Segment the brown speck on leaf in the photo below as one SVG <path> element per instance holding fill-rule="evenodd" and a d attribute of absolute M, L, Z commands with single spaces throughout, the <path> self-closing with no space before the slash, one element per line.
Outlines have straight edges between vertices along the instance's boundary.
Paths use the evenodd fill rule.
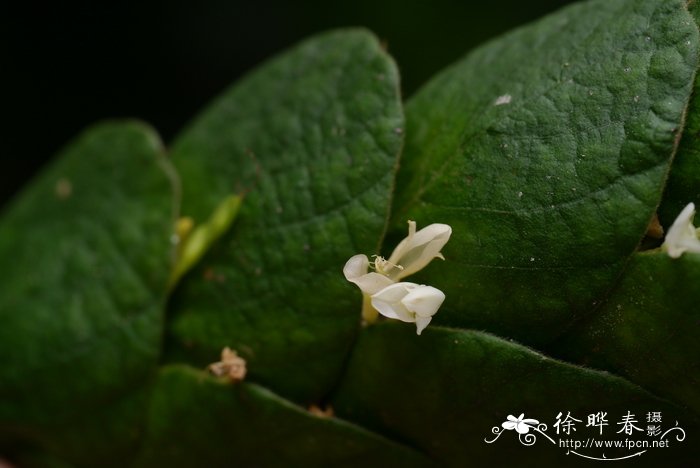
<path fill-rule="evenodd" d="M 646 235 L 651 238 L 655 239 L 659 239 L 663 238 L 664 234 L 664 230 L 662 226 L 659 221 L 658 214 L 655 213 L 653 218 L 650 223 L 648 227 Z"/>
<path fill-rule="evenodd" d="M 60 199 L 66 199 L 70 197 L 72 193 L 73 188 L 71 183 L 68 179 L 64 178 L 60 178 L 56 183 L 55 188 L 55 192 L 56 196 Z"/>
<path fill-rule="evenodd" d="M 222 350 L 221 357 L 221 361 L 209 365 L 208 370 L 214 375 L 220 377 L 226 377 L 232 381 L 243 381 L 247 372 L 246 361 L 237 355 L 236 351 L 232 350 L 228 347 L 226 347 Z"/>
<path fill-rule="evenodd" d="M 209 267 L 204 270 L 203 274 L 202 274 L 205 281 L 213 282 L 214 281 L 221 283 L 225 282 L 225 276 L 222 274 L 218 274 L 210 267 Z"/>
<path fill-rule="evenodd" d="M 309 406 L 308 411 L 315 416 L 322 418 L 330 418 L 334 416 L 333 408 L 329 405 L 324 409 L 317 405 L 313 404 Z"/>

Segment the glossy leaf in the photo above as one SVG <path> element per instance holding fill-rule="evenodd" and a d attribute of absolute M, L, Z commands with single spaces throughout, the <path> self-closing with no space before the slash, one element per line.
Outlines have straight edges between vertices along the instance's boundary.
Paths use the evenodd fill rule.
<path fill-rule="evenodd" d="M 236 223 L 184 281 L 173 301 L 173 317 L 170 327 L 172 360 L 184 359 L 202 365 L 212 362 L 225 345 L 235 349 L 248 360 L 251 378 L 296 399 L 313 400 L 324 394 L 337 378 L 360 321 L 360 295 L 342 278 L 342 264 L 355 253 L 375 253 L 385 225 L 403 125 L 396 67 L 372 35 L 362 30 L 341 30 L 309 39 L 259 68 L 229 90 L 188 128 L 173 146 L 173 158 L 183 178 L 183 213 L 201 223 L 222 199 L 233 193 L 246 192 Z"/>
<path fill-rule="evenodd" d="M 443 251 L 448 261 L 432 267 L 425 277 L 448 295 L 442 311 L 435 317 L 435 323 L 484 329 L 535 345 L 548 342 L 576 319 L 593 309 L 613 284 L 646 231 L 658 205 L 680 133 L 698 59 L 698 30 L 682 1 L 599 0 L 579 3 L 480 47 L 434 79 L 407 103 L 407 141 L 399 178 L 394 224 L 402 231 L 406 218 L 423 223 L 441 222 L 453 226 L 453 238 Z"/>

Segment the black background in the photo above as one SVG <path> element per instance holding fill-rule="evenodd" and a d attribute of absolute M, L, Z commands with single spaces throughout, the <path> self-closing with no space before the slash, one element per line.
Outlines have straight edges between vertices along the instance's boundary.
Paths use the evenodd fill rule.
<path fill-rule="evenodd" d="M 483 41 L 570 3 L 566 0 L 431 1 L 365 0 L 343 3 L 283 0 L 248 2 L 216 0 L 199 2 L 55 2 L 47 4 L 28 1 L 0 13 L 2 44 L 4 93 L 3 106 L 8 121 L 2 127 L 2 157 L 0 173 L 0 206 L 58 150 L 85 126 L 104 118 L 136 117 L 153 124 L 167 143 L 196 112 L 238 77 L 271 55 L 316 32 L 343 26 L 365 26 L 377 33 L 400 66 L 404 96 L 408 97 L 429 77 Z"/>

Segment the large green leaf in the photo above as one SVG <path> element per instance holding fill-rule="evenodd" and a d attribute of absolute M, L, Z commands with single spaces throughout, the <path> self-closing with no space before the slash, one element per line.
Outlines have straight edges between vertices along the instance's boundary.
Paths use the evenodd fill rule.
<path fill-rule="evenodd" d="M 442 464 L 450 466 L 505 466 L 518 459 L 530 466 L 570 466 L 578 460 L 590 464 L 589 460 L 578 459 L 558 445 L 560 439 L 586 440 L 590 437 L 611 440 L 621 437 L 617 423 L 629 410 L 644 428 L 647 412 L 661 412 L 663 428 L 673 427 L 676 420 L 686 431 L 687 438 L 684 442 L 672 441 L 669 448 L 646 452 L 640 462 L 655 466 L 662 461 L 673 467 L 673 460 L 690 460 L 699 454 L 697 445 L 693 445 L 699 430 L 698 419 L 663 401 L 621 378 L 553 360 L 522 346 L 484 333 L 436 327 L 429 328 L 417 339 L 414 331 L 397 324 L 383 324 L 369 328 L 361 334 L 340 387 L 332 401 L 337 413 L 342 417 L 402 440 L 423 451 Z M 517 416 L 522 413 L 548 425 L 546 432 L 557 445 L 532 430 L 538 441 L 531 447 L 522 446 L 515 431 L 506 431 L 492 445 L 485 442 L 494 438 L 492 427 L 500 428 L 508 415 Z M 581 421 L 572 435 L 557 434 L 554 425 L 558 412 L 569 413 Z M 600 437 L 597 427 L 586 427 L 588 413 L 607 412 L 608 425 Z M 600 457 L 626 456 L 635 451 L 595 450 L 590 448 L 578 450 L 581 454 Z"/>
<path fill-rule="evenodd" d="M 638 254 L 634 256 L 620 285 L 613 291 L 605 305 L 599 309 L 591 320 L 585 321 L 565 335 L 554 348 L 557 354 L 577 362 L 618 373 L 660 395 L 675 399 L 700 414 L 700 341 L 697 336 L 700 331 L 700 254 L 687 254 L 678 259 L 672 259 L 663 252 Z"/>
<path fill-rule="evenodd" d="M 162 369 L 154 388 L 154 396 L 149 413 L 149 430 L 143 441 L 143 450 L 136 466 L 151 467 L 161 466 L 176 467 L 206 466 L 211 467 L 254 466 L 316 467 L 396 466 L 407 467 L 432 466 L 429 460 L 419 453 L 361 428 L 335 418 L 317 416 L 254 384 L 243 383 L 231 384 L 193 369 L 180 366 L 173 366 Z"/>
<path fill-rule="evenodd" d="M 359 296 L 342 277 L 342 265 L 353 253 L 374 253 L 385 227 L 403 124 L 396 67 L 371 34 L 361 30 L 342 30 L 310 39 L 267 63 L 226 92 L 174 143 L 173 157 L 183 179 L 183 214 L 203 222 L 222 199 L 236 192 L 247 192 L 235 225 L 183 281 L 173 301 L 173 316 L 170 326 L 173 359 L 184 359 L 202 365 L 216 359 L 223 346 L 233 347 L 248 360 L 251 378 L 296 399 L 313 400 L 324 394 L 336 380 L 359 323 Z"/>
<path fill-rule="evenodd" d="M 642 238 L 656 210 L 676 147 L 697 64 L 698 30 L 682 1 L 596 0 L 575 5 L 481 47 L 434 79 L 407 104 L 407 141 L 398 183 L 395 223 L 403 232 L 406 219 L 452 224 L 454 235 L 444 252 L 448 260 L 428 270 L 430 283 L 446 291 L 447 299 L 435 322 L 449 325 L 481 328 L 534 344 L 545 343 L 601 301 Z"/>
<path fill-rule="evenodd" d="M 65 149 L 55 162 L 10 205 L 0 222 L 0 266 L 4 274 L 0 287 L 0 429 L 34 436 L 38 427 L 55 427 L 61 421 L 92 413 L 96 407 L 106 405 L 140 383 L 152 373 L 159 358 L 167 280 L 172 259 L 171 237 L 174 219 L 173 176 L 158 139 L 151 130 L 139 123 L 125 122 L 99 125 L 87 131 Z"/>

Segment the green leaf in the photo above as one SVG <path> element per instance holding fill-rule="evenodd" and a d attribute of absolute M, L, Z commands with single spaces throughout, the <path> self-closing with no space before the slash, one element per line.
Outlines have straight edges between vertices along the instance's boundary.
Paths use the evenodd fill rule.
<path fill-rule="evenodd" d="M 696 206 L 700 206 L 700 141 L 698 137 L 700 133 L 700 76 L 696 74 L 691 101 L 688 107 L 682 138 L 668 180 L 662 203 L 659 209 L 659 217 L 662 225 L 668 229 L 682 209 L 690 202 L 694 202 Z M 700 5 L 695 1 L 691 1 L 688 8 L 697 24 L 700 20 Z"/>
<path fill-rule="evenodd" d="M 143 450 L 136 466 L 151 467 L 158 466 L 181 467 L 203 466 L 214 467 L 246 466 L 353 467 L 371 461 L 371 466 L 431 466 L 430 462 L 420 454 L 382 437 L 336 418 L 316 416 L 255 384 L 241 383 L 231 384 L 193 369 L 180 366 L 168 366 L 162 370 L 155 384 L 149 416 L 149 430 L 143 442 Z"/>
<path fill-rule="evenodd" d="M 182 282 L 179 293 L 175 295 L 170 325 L 171 359 L 191 361 L 199 366 L 215 361 L 224 345 L 236 349 L 249 363 L 250 378 L 295 399 L 310 401 L 324 395 L 336 380 L 360 322 L 360 294 L 342 277 L 342 266 L 355 253 L 374 254 L 385 227 L 398 152 L 401 146 L 403 120 L 396 67 L 371 34 L 362 30 L 341 30 L 310 39 L 266 63 L 234 86 L 198 118 L 174 145 L 173 158 L 183 178 L 183 213 L 201 223 L 225 196 L 247 191 L 234 227 L 221 239 Z"/>
<path fill-rule="evenodd" d="M 108 402 L 79 417 L 72 418 L 68 424 L 63 421 L 54 421 L 42 427 L 40 431 L 33 431 L 26 435 L 32 442 L 32 446 L 26 449 L 24 454 L 16 454 L 12 459 L 17 461 L 18 466 L 43 467 L 51 463 L 65 462 L 77 467 L 89 467 L 94 466 L 120 468 L 128 466 L 135 456 L 142 443 L 145 421 L 144 415 L 148 408 L 150 389 L 147 385 L 130 392 L 120 399 Z M 55 457 L 55 461 L 37 461 L 23 460 L 28 454 L 40 458 Z"/>
<path fill-rule="evenodd" d="M 676 400 L 700 415 L 700 363 L 698 359 L 700 355 L 700 311 L 698 307 L 700 300 L 700 255 L 686 254 L 677 259 L 672 259 L 664 252 L 638 254 L 633 257 L 619 286 L 613 291 L 605 305 L 601 307 L 591 319 L 580 324 L 564 336 L 553 348 L 558 355 L 586 365 L 615 372 L 659 395 Z"/>
<path fill-rule="evenodd" d="M 0 368 L 0 428 L 12 432 L 33 434 L 39 428 L 90 414 L 137 386 L 153 372 L 159 358 L 167 280 L 172 259 L 171 237 L 174 219 L 173 172 L 163 154 L 159 138 L 149 129 L 138 122 L 100 124 L 82 134 L 10 205 L 0 221 L 0 264 L 3 274 L 0 290 L 0 351 L 3 364 Z"/>
<path fill-rule="evenodd" d="M 417 282 L 426 281 L 446 292 L 447 300 L 435 320 L 439 324 L 488 330 L 535 345 L 547 342 L 602 301 L 645 233 L 659 203 L 676 145 L 698 60 L 698 30 L 682 1 L 598 0 L 576 4 L 481 47 L 431 81 L 407 105 L 407 142 L 399 177 L 394 225 L 403 233 L 406 219 L 413 219 L 422 225 L 438 221 L 453 226 L 453 238 L 444 250 L 447 261 L 431 267 Z"/>
<path fill-rule="evenodd" d="M 629 410 L 643 426 L 648 411 L 662 412 L 664 427 L 673 426 L 676 419 L 689 435 L 699 432 L 698 420 L 621 378 L 602 372 L 581 368 L 554 360 L 522 346 L 481 332 L 457 330 L 431 326 L 418 338 L 413 330 L 398 324 L 387 323 L 367 328 L 360 336 L 341 384 L 332 402 L 339 416 L 401 440 L 423 451 L 443 465 L 464 466 L 468 462 L 476 466 L 506 466 L 519 459 L 533 466 L 572 466 L 578 459 L 532 430 L 538 441 L 531 447 L 523 447 L 518 441 L 516 431 L 505 431 L 492 445 L 485 442 L 494 438 L 493 427 L 500 428 L 508 415 L 524 415 L 547 425 L 546 433 L 558 443 L 558 439 L 586 440 L 588 436 L 611 440 L 619 437 L 617 423 Z M 686 461 L 698 456 L 698 448 L 688 439 L 684 443 L 672 441 L 667 449 L 645 452 L 642 462 L 658 467 L 659 460 L 670 464 L 677 458 Z M 560 411 L 582 421 L 571 436 L 557 435 L 553 424 Z M 586 428 L 587 414 L 606 411 L 609 425 L 600 437 L 596 427 Z M 601 450 L 578 450 L 584 454 L 601 456 Z M 617 452 L 605 448 L 605 455 L 611 459 Z M 622 450 L 618 455 L 629 455 L 630 451 Z"/>

